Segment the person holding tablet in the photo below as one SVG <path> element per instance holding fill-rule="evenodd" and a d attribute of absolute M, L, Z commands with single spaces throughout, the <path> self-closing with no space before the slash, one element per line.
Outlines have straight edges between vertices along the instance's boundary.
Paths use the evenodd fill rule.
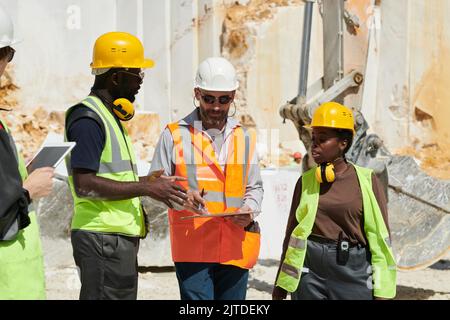
<path fill-rule="evenodd" d="M 169 216 L 172 257 L 175 265 L 182 300 L 244 300 L 246 296 L 249 270 L 255 265 L 259 254 L 260 242 L 260 232 L 258 224 L 253 220 L 256 212 L 260 210 L 263 196 L 263 188 L 256 153 L 256 135 L 254 130 L 245 128 L 234 119 L 229 114 L 239 84 L 234 66 L 226 59 L 219 57 L 211 57 L 202 62 L 198 68 L 194 90 L 194 110 L 180 121 L 169 124 L 163 132 L 157 145 L 152 163 L 151 171 L 163 169 L 165 174 L 185 177 L 187 181 L 178 182 L 188 190 L 187 211 L 181 208 L 169 209 Z M 192 212 L 206 216 L 192 219 Z M 241 213 L 228 216 L 223 215 L 227 213 Z M 211 218 L 208 214 L 217 215 Z"/>
<path fill-rule="evenodd" d="M 22 158 L 18 152 L 10 132 L 5 123 L 0 118 L 0 202 L 2 206 L 0 210 L 0 300 L 8 300 L 12 299 L 23 300 L 46 299 L 44 265 L 38 224 L 35 213 L 32 209 L 32 200 L 47 196 L 52 192 L 54 169 L 47 167 L 36 169 L 29 177 Z M 12 20 L 4 8 L 0 5 L 0 78 L 3 74 L 6 67 L 13 59 L 15 50 L 12 46 L 18 42 L 14 37 L 14 30 Z"/>

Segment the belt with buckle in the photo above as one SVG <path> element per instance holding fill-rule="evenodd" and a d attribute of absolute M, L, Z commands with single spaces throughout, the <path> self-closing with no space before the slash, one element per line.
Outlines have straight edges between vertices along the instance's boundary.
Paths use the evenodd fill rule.
<path fill-rule="evenodd" d="M 335 240 L 312 234 L 308 238 L 308 240 L 322 244 L 327 244 L 337 246 L 338 242 L 338 240 Z M 365 247 L 365 246 L 359 243 L 353 243 L 349 242 L 349 246 L 350 248 L 359 246 L 361 248 Z"/>

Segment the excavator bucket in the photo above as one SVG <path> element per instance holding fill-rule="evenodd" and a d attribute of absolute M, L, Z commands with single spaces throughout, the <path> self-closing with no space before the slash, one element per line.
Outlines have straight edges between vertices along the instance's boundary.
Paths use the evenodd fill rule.
<path fill-rule="evenodd" d="M 412 158 L 407 156 L 393 156 L 388 166 L 389 186 L 389 198 L 388 207 L 393 249 L 400 270 L 417 270 L 425 268 L 433 264 L 444 256 L 450 248 L 450 181 L 437 179 L 429 176 L 423 172 Z"/>

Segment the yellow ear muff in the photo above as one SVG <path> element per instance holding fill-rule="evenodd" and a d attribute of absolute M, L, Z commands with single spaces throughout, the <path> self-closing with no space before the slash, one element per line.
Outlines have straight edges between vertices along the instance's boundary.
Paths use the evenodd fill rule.
<path fill-rule="evenodd" d="M 116 115 L 120 120 L 124 121 L 128 121 L 132 119 L 134 117 L 135 111 L 133 104 L 127 99 L 125 98 L 118 98 L 120 99 L 116 99 L 113 103 L 113 110 Z"/>
<path fill-rule="evenodd" d="M 335 180 L 334 165 L 331 163 L 325 163 L 318 165 L 315 172 L 315 176 L 318 182 L 321 183 L 326 182 L 330 183 L 334 181 Z"/>

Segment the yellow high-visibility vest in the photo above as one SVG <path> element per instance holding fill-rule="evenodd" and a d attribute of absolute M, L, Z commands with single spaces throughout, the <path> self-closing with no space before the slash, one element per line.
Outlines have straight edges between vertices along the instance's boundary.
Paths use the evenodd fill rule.
<path fill-rule="evenodd" d="M 364 229 L 368 242 L 371 254 L 371 262 L 373 274 L 373 284 L 374 296 L 384 298 L 394 298 L 396 294 L 396 263 L 391 248 L 389 234 L 376 199 L 372 189 L 372 170 L 354 165 L 362 192 L 364 221 Z M 301 271 L 303 267 L 307 249 L 307 240 L 312 230 L 316 215 L 319 199 L 320 184 L 315 177 L 315 168 L 313 168 L 303 174 L 302 179 L 302 192 L 300 202 L 296 212 L 296 216 L 298 224 L 291 234 L 289 245 L 276 282 L 276 285 L 290 292 L 296 291 L 301 279 Z"/>
<path fill-rule="evenodd" d="M 44 266 L 38 222 L 34 211 L 29 211 L 30 225 L 20 231 L 15 239 L 11 241 L 0 241 L 0 300 L 41 300 L 46 299 L 45 280 Z M 0 119 L 0 122 L 9 134 L 12 148 L 15 154 L 18 164 L 19 171 L 23 181 L 27 178 L 28 174 L 23 160 L 17 149 L 6 125 Z"/>
<path fill-rule="evenodd" d="M 72 230 L 83 230 L 96 232 L 113 233 L 122 234 L 128 236 L 145 236 L 146 232 L 141 202 L 139 197 L 129 199 L 113 201 L 78 197 L 75 191 L 70 161 L 70 157 L 66 157 L 66 163 L 69 175 L 69 184 L 74 201 L 74 213 L 71 226 Z M 136 159 L 131 140 L 127 132 L 126 128 L 123 127 L 123 134 L 119 125 L 114 117 L 101 100 L 94 96 L 90 96 L 81 102 L 96 113 L 103 122 L 105 130 L 105 145 L 101 155 L 99 171 L 95 175 L 120 182 L 138 182 L 139 178 L 137 172 Z M 71 108 L 66 113 L 66 119 L 73 109 Z M 67 127 L 66 129 L 66 142 L 67 140 Z"/>

